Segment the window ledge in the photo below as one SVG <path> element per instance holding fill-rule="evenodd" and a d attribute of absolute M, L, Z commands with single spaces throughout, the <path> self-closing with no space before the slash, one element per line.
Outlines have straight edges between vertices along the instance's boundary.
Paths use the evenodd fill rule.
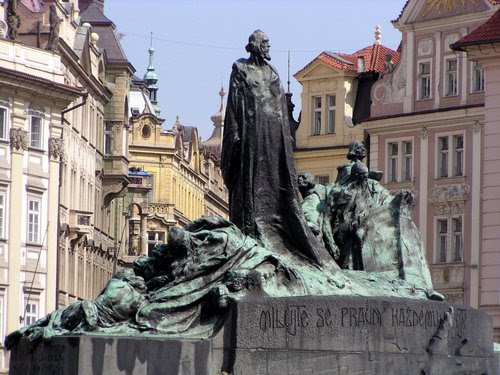
<path fill-rule="evenodd" d="M 411 188 L 413 185 L 413 181 L 405 181 L 403 182 L 385 182 L 384 185 L 388 190 L 395 190 L 400 189 Z"/>
<path fill-rule="evenodd" d="M 43 246 L 42 244 L 38 243 L 27 242 L 25 243 L 26 247 L 31 247 L 42 248 Z"/>
<path fill-rule="evenodd" d="M 45 153 L 46 151 L 45 149 L 41 148 L 34 147 L 32 146 L 28 146 L 28 150 L 31 151 L 38 153 Z"/>
<path fill-rule="evenodd" d="M 438 177 L 434 178 L 434 183 L 439 184 L 445 184 L 462 183 L 466 181 L 467 179 L 465 175 L 464 176 L 444 177 Z"/>

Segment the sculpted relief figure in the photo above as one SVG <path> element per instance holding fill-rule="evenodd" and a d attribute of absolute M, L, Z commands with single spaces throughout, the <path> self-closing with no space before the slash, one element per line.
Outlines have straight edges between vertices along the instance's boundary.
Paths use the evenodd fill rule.
<path fill-rule="evenodd" d="M 57 49 L 57 45 L 59 40 L 59 32 L 60 24 L 62 21 L 58 16 L 55 4 L 51 4 L 50 7 L 49 20 L 50 28 L 49 39 L 47 43 L 46 50 L 53 51 Z"/>
<path fill-rule="evenodd" d="M 226 111 L 221 167 L 224 179 L 229 192 L 230 220 L 246 234 L 258 240 L 261 244 L 277 251 L 284 248 L 320 264 L 324 264 L 327 258 L 325 250 L 312 234 L 300 210 L 298 202 L 298 191 L 294 165 L 292 141 L 285 94 L 277 72 L 268 62 L 271 58 L 269 54 L 270 44 L 267 35 L 259 29 L 250 35 L 246 49 L 250 54 L 249 59 L 240 59 L 233 64 Z"/>

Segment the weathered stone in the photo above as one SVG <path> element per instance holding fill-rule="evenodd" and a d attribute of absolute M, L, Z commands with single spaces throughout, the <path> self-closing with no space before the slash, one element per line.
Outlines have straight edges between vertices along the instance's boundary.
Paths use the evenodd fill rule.
<path fill-rule="evenodd" d="M 346 374 L 376 373 L 383 374 L 443 374 L 498 373 L 492 342 L 491 318 L 486 314 L 469 307 L 442 302 L 394 298 L 338 297 L 289 297 L 285 298 L 255 298 L 234 302 L 223 327 L 212 339 L 163 339 L 159 336 L 145 335 L 141 337 L 109 337 L 94 335 L 54 337 L 50 343 L 44 343 L 29 351 L 27 339 L 23 339 L 12 351 L 10 374 L 139 374 L 216 374 L 224 371 L 230 374 L 296 374 L 313 373 Z"/>

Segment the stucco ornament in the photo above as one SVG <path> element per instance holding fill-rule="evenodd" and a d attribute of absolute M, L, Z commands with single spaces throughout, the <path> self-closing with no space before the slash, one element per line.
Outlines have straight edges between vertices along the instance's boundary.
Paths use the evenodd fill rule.
<path fill-rule="evenodd" d="M 417 52 L 418 50 L 418 56 L 430 55 L 432 53 L 433 47 L 433 42 L 431 38 L 425 38 L 421 40 L 418 43 Z"/>
<path fill-rule="evenodd" d="M 49 146 L 48 144 L 49 153 L 50 157 L 57 160 L 64 160 L 65 156 L 64 147 L 64 143 L 63 139 L 51 137 L 50 139 L 49 137 Z"/>
<path fill-rule="evenodd" d="M 19 128 L 11 128 L 10 131 L 10 146 L 12 150 L 17 150 L 15 151 L 23 150 L 27 150 L 28 148 L 28 133 L 26 130 Z"/>
<path fill-rule="evenodd" d="M 380 104 L 398 103 L 402 101 L 404 97 L 406 88 L 406 82 L 405 77 L 407 60 L 406 62 L 406 54 L 402 54 L 401 58 L 396 66 L 392 66 L 390 70 L 387 74 L 383 74 L 379 80 L 374 84 L 373 89 L 374 101 Z"/>
<path fill-rule="evenodd" d="M 251 56 L 234 63 L 226 114 L 222 164 L 223 175 L 230 192 L 231 221 L 216 217 L 204 216 L 183 227 L 169 230 L 167 243 L 156 247 L 151 256 L 138 257 L 132 270 L 119 270 L 96 299 L 77 302 L 9 335 L 4 344 L 11 349 L 23 335 L 34 344 L 57 335 L 89 332 L 110 335 L 206 338 L 213 336 L 222 325 L 232 302 L 257 295 L 274 297 L 295 296 L 384 296 L 423 299 L 443 299 L 433 288 L 420 237 L 410 215 L 414 197 L 408 190 L 393 195 L 380 185 L 381 171 L 369 171 L 363 161 L 367 151 L 361 142 L 355 140 L 350 147 L 349 162 L 339 168 L 340 179 L 334 184 L 315 186 L 305 197 L 312 205 L 300 204 L 299 187 L 295 170 L 286 99 L 276 70 L 269 65 L 269 39 L 260 29 L 250 36 L 247 48 Z"/>

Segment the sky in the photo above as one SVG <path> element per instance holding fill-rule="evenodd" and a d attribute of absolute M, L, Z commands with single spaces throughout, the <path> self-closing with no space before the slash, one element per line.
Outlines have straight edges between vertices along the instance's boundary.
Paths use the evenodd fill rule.
<path fill-rule="evenodd" d="M 206 141 L 210 136 L 214 127 L 210 117 L 219 110 L 221 85 L 227 91 L 232 62 L 240 58 L 249 56 L 245 49 L 249 36 L 255 29 L 261 29 L 269 36 L 271 47 L 271 64 L 278 70 L 285 90 L 287 90 L 288 70 L 290 70 L 290 88 L 297 118 L 301 107 L 300 102 L 301 86 L 292 76 L 324 51 L 351 53 L 373 44 L 376 25 L 381 25 L 381 44 L 396 50 L 401 40 L 401 34 L 390 22 L 398 17 L 407 0 L 165 0 L 105 0 L 104 14 L 113 21 L 122 37 L 122 46 L 138 77 L 142 78 L 149 63 L 149 50 L 152 32 L 155 52 L 153 62 L 159 78 L 158 98 L 165 129 L 170 129 L 178 117 L 182 125 L 197 127 L 201 138 Z M 288 69 L 288 56 L 290 52 L 290 69 Z"/>

